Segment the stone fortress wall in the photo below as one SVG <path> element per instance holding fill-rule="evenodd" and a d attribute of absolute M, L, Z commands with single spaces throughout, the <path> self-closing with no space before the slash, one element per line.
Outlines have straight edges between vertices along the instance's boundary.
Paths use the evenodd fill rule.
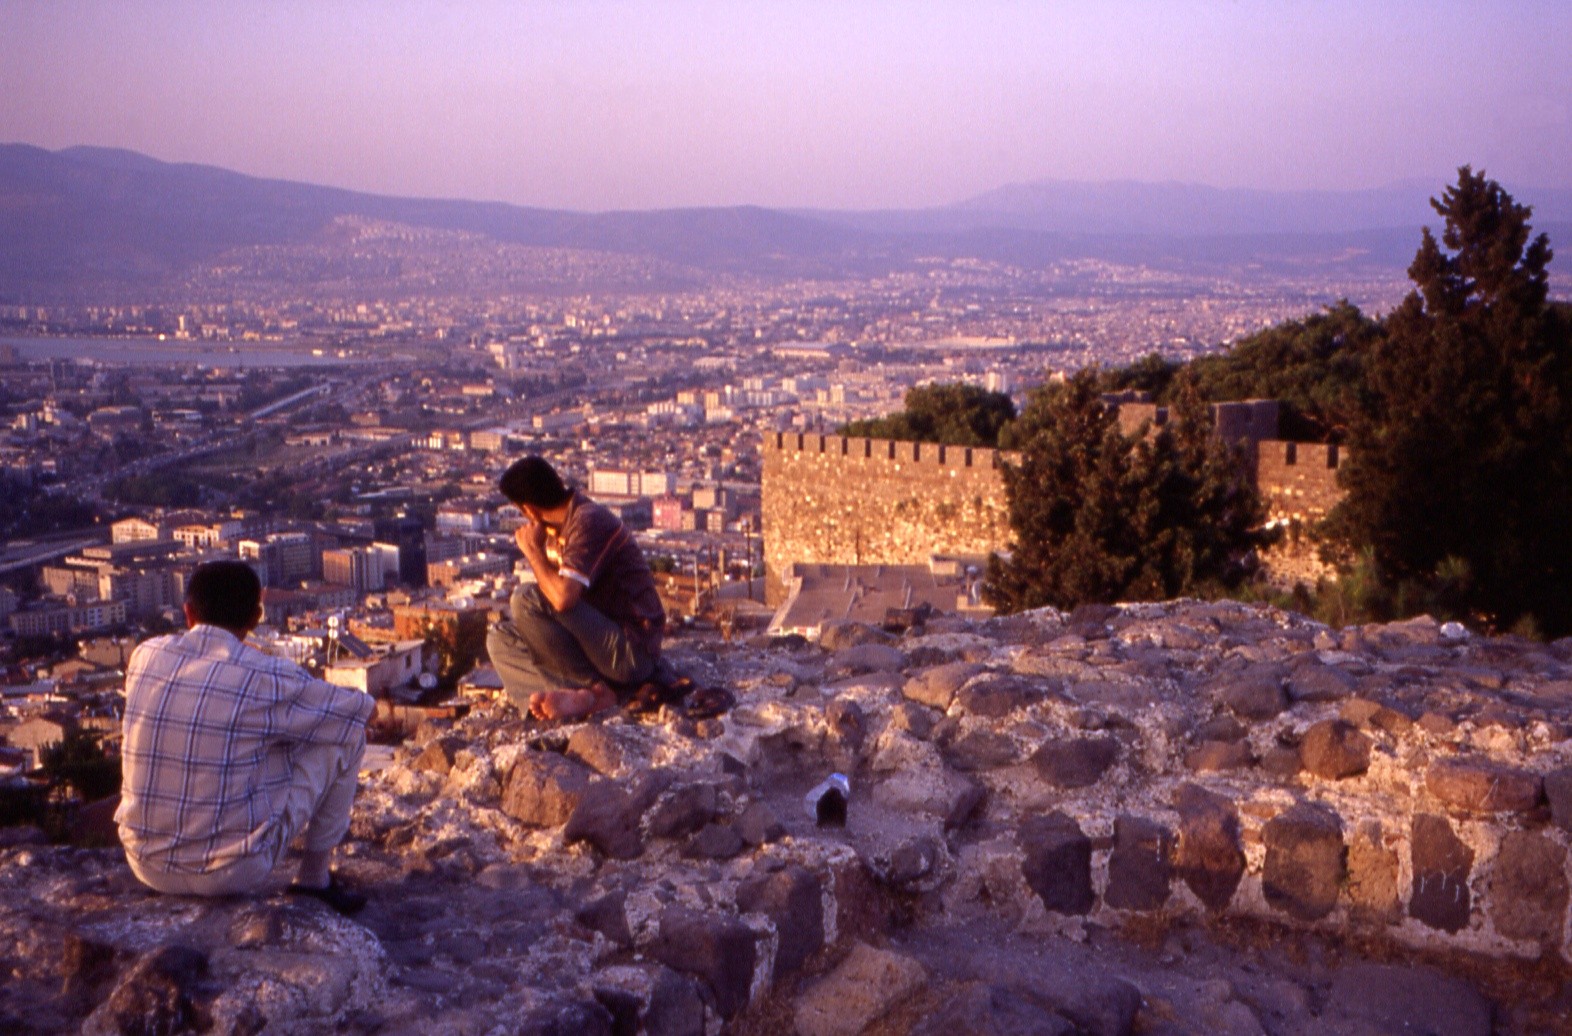
<path fill-rule="evenodd" d="M 769 597 L 778 603 L 783 594 L 782 575 L 795 563 L 925 565 L 933 554 L 983 556 L 1008 544 L 1010 534 L 1001 463 L 1014 457 L 992 449 L 810 434 L 776 433 L 765 437 L 763 452 L 762 518 Z"/>
<path fill-rule="evenodd" d="M 925 564 L 933 554 L 982 556 L 1006 548 L 1011 538 L 1002 468 L 1018 455 L 992 449 L 813 434 L 777 433 L 766 435 L 763 447 L 762 518 L 769 599 L 778 604 L 784 595 L 782 576 L 796 562 L 824 564 Z M 1269 520 L 1289 525 L 1291 532 L 1264 560 L 1277 582 L 1313 581 L 1330 571 L 1293 530 L 1323 517 L 1343 496 L 1336 475 L 1348 452 L 1336 446 L 1278 440 L 1278 402 L 1255 400 L 1214 406 L 1218 435 L 1246 446 L 1246 461 L 1266 502 Z M 1118 401 L 1121 428 L 1129 435 L 1147 421 L 1156 426 L 1166 422 L 1166 410 L 1147 403 Z"/>

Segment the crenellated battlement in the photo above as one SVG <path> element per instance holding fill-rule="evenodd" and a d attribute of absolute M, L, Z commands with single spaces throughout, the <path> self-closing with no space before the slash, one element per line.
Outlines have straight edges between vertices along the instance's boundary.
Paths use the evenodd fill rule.
<path fill-rule="evenodd" d="M 762 516 L 768 584 L 774 599 L 782 593 L 781 575 L 797 562 L 828 564 L 926 564 L 932 554 L 982 557 L 1007 548 L 1011 538 L 1002 468 L 1019 460 L 1019 453 L 997 449 L 818 434 L 777 432 L 764 436 Z M 1348 451 L 1335 445 L 1256 439 L 1243 432 L 1275 424 L 1275 409 L 1254 401 L 1217 414 L 1236 438 L 1249 444 L 1247 457 L 1271 519 L 1305 525 L 1324 517 L 1344 494 L 1336 478 Z M 1277 550 L 1267 563 L 1294 578 L 1313 578 L 1325 572 L 1313 557 L 1298 557 L 1310 547 L 1298 540 Z"/>
<path fill-rule="evenodd" d="M 765 436 L 764 447 L 766 451 L 794 452 L 869 461 L 907 463 L 937 468 L 952 468 L 997 470 L 1003 463 L 1013 461 L 1018 455 L 988 447 L 974 447 L 860 437 L 848 437 L 810 433 L 776 432 Z"/>

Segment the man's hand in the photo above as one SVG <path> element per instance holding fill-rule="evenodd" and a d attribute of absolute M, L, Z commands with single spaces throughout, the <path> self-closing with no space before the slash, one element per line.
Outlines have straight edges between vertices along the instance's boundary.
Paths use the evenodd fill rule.
<path fill-rule="evenodd" d="M 547 533 L 546 525 L 541 521 L 528 520 L 515 531 L 516 543 L 533 565 L 536 560 L 545 556 L 545 544 Z"/>

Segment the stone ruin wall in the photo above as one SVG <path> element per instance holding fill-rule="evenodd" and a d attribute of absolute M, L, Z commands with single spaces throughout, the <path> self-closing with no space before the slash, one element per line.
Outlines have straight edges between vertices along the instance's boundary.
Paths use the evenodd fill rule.
<path fill-rule="evenodd" d="M 784 597 L 783 575 L 793 563 L 844 564 L 926 564 L 932 554 L 983 555 L 1005 548 L 1011 537 L 1001 466 L 1017 455 L 990 449 L 811 434 L 776 433 L 764 437 L 762 507 L 768 600 L 778 605 Z M 1343 495 L 1336 476 L 1348 453 L 1334 445 L 1251 439 L 1247 436 L 1257 483 L 1271 519 L 1289 524 L 1288 533 L 1263 559 L 1271 580 L 1284 587 L 1335 575 L 1299 531 L 1326 514 Z M 1238 436 L 1267 427 L 1259 408 L 1240 404 L 1238 412 L 1219 406 L 1218 417 Z M 1139 421 L 1149 419 L 1150 405 L 1128 404 L 1121 406 Z"/>
<path fill-rule="evenodd" d="M 1284 525 L 1284 539 L 1266 552 L 1262 558 L 1272 582 L 1288 588 L 1298 581 L 1313 587 L 1320 578 L 1335 578 L 1335 571 L 1303 536 L 1307 528 L 1326 516 L 1345 494 L 1338 482 L 1338 472 L 1347 459 L 1347 450 L 1335 445 L 1274 440 L 1255 443 L 1256 482 L 1267 507 L 1269 519 Z"/>
<path fill-rule="evenodd" d="M 778 604 L 785 594 L 781 576 L 796 562 L 828 564 L 927 564 L 932 554 L 983 555 L 1004 548 L 1010 537 L 1007 503 L 1000 465 L 1012 456 L 992 449 L 807 434 L 777 433 L 765 437 L 763 452 L 762 516 L 769 600 Z"/>

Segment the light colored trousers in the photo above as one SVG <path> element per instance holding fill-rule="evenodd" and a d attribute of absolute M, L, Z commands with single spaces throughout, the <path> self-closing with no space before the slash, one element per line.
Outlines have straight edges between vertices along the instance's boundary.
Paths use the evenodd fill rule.
<path fill-rule="evenodd" d="M 269 840 L 269 850 L 204 873 L 166 872 L 146 868 L 128 854 L 127 861 L 134 875 L 144 884 L 158 892 L 175 895 L 222 896 L 253 892 L 263 886 L 285 848 L 302 832 L 305 852 L 329 852 L 341 842 L 348 830 L 365 743 L 363 733 L 347 744 L 304 745 L 296 752 L 291 784 L 274 838 Z"/>

